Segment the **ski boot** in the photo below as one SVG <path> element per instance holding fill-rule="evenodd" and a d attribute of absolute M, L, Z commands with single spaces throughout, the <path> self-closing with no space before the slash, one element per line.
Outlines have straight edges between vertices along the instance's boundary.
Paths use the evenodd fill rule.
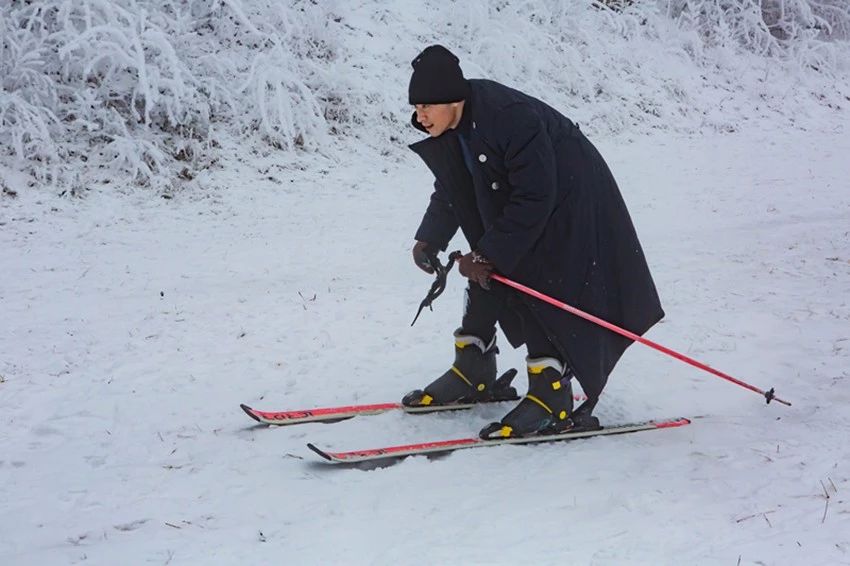
<path fill-rule="evenodd" d="M 556 434 L 573 431 L 599 429 L 599 420 L 589 414 L 593 406 L 586 403 L 579 408 L 581 412 L 573 413 L 573 398 L 571 380 L 573 374 L 556 358 L 547 358 L 527 359 L 529 386 L 527 396 L 499 422 L 490 424 L 480 431 L 479 436 L 486 440 Z"/>
<path fill-rule="evenodd" d="M 516 370 L 510 370 L 496 380 L 496 355 L 498 351 L 495 335 L 488 345 L 481 339 L 475 336 L 462 334 L 462 328 L 454 332 L 455 342 L 455 361 L 451 368 L 422 390 L 414 390 L 403 397 L 402 404 L 409 408 L 422 408 L 447 405 L 462 404 L 501 400 L 514 400 L 518 398 L 516 390 L 509 384 L 516 374 Z"/>

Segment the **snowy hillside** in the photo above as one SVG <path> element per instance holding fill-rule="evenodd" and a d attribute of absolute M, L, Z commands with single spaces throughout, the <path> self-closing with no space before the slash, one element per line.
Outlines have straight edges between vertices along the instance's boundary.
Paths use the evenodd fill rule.
<path fill-rule="evenodd" d="M 758 24 L 738 1 L 638 2 L 621 13 L 577 2 L 410 3 L 144 2 L 46 0 L 0 6 L 3 49 L 0 59 L 0 451 L 0 564 L 647 564 L 850 564 L 850 164 L 847 4 L 838 0 L 766 2 Z M 412 329 L 409 322 L 431 282 L 410 262 L 409 249 L 429 195 L 430 174 L 404 145 L 420 137 L 410 127 L 406 93 L 410 61 L 420 48 L 437 40 L 457 50 L 467 75 L 492 77 L 539 95 L 581 123 L 608 161 L 623 191 L 668 315 L 647 336 L 763 388 L 773 387 L 794 406 L 767 405 L 758 396 L 639 345 L 627 350 L 596 411 L 607 424 L 677 416 L 705 416 L 681 429 L 534 447 L 498 447 L 368 469 L 330 469 L 305 448 L 306 441 L 341 450 L 469 435 L 506 409 L 484 406 L 469 413 L 419 417 L 389 414 L 332 424 L 270 429 L 253 426 L 237 405 L 276 409 L 395 400 L 447 369 L 462 305 L 463 280 L 453 272 L 446 292 Z M 501 368 L 522 367 L 524 351 L 510 349 L 502 337 Z"/>
<path fill-rule="evenodd" d="M 277 160 L 293 160 L 295 150 L 310 164 L 317 152 L 332 158 L 345 151 L 352 138 L 385 157 L 404 154 L 411 134 L 398 128 L 407 121 L 406 88 L 413 56 L 429 43 L 442 42 L 459 54 L 468 76 L 483 76 L 520 87 L 565 111 L 588 132 L 609 135 L 662 130 L 675 132 L 736 131 L 749 123 L 769 120 L 796 127 L 818 120 L 829 120 L 850 103 L 846 78 L 850 68 L 850 5 L 844 0 L 657 0 L 592 2 L 588 0 L 509 2 L 382 2 L 235 0 L 199 1 L 41 0 L 0 5 L 0 143 L 0 183 L 15 192 L 46 185 L 75 194 L 104 186 L 113 190 L 137 183 L 167 193 L 184 186 L 202 187 L 195 177 L 208 167 L 219 169 L 232 152 L 223 148 L 234 136 L 260 153 L 274 153 Z"/>

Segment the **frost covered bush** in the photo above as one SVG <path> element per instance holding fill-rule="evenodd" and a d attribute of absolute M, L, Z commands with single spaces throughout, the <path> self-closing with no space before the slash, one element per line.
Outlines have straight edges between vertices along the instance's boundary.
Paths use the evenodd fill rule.
<path fill-rule="evenodd" d="M 213 159 L 216 132 L 257 133 L 277 147 L 291 149 L 298 146 L 316 149 L 327 133 L 320 98 L 323 89 L 311 79 L 322 72 L 310 60 L 328 56 L 321 35 L 325 13 L 308 2 L 285 6 L 277 2 L 255 2 L 249 15 L 240 1 L 45 0 L 5 4 L 0 13 L 2 35 L 0 111 L 0 138 L 9 164 L 23 168 L 35 179 L 76 191 L 91 183 L 117 183 L 169 189 L 178 179 L 189 180 Z M 325 49 L 324 53 L 309 52 L 317 48 Z"/>
<path fill-rule="evenodd" d="M 847 105 L 849 90 L 846 67 L 850 59 L 847 42 L 833 40 L 800 25 L 796 36 L 781 40 L 773 36 L 762 16 L 761 6 L 812 6 L 830 1 L 841 7 L 844 0 L 684 0 L 611 0 L 606 2 L 552 1 L 529 2 L 459 3 L 434 14 L 437 26 L 453 45 L 462 46 L 460 54 L 474 73 L 518 86 L 563 110 L 588 129 L 608 134 L 655 129 L 691 131 L 705 127 L 729 132 L 746 120 L 780 116 L 788 111 L 790 101 L 799 102 L 796 112 L 807 112 L 815 104 Z M 835 21 L 850 22 L 847 9 L 832 13 Z M 793 20 L 790 12 L 782 12 L 787 27 Z"/>
<path fill-rule="evenodd" d="M 410 114 L 405 98 L 411 58 L 428 43 L 443 43 L 459 54 L 468 76 L 484 76 L 520 87 L 549 101 L 591 130 L 608 133 L 665 129 L 691 131 L 701 128 L 733 129 L 737 122 L 757 117 L 783 116 L 791 96 L 798 110 L 846 106 L 850 3 L 845 0 L 573 0 L 364 1 L 356 5 L 342 0 L 14 0 L 0 5 L 0 182 L 21 170 L 35 183 L 74 192 L 93 186 L 149 186 L 162 192 L 191 181 L 235 144 L 285 156 L 322 154 L 332 158 L 351 148 L 351 140 L 386 154 L 401 151 Z"/>
<path fill-rule="evenodd" d="M 668 0 L 667 13 L 676 19 L 682 28 L 696 30 L 708 46 L 733 47 L 741 46 L 748 51 L 761 56 L 783 58 L 811 68 L 831 69 L 835 67 L 837 52 L 828 40 L 850 40 L 850 3 L 846 0 Z"/>
<path fill-rule="evenodd" d="M 124 183 L 160 183 L 165 177 L 167 145 L 160 140 L 169 134 L 185 146 L 193 139 L 192 129 L 203 128 L 209 104 L 198 94 L 198 80 L 176 53 L 169 32 L 179 32 L 165 9 L 149 14 L 135 4 L 125 8 L 114 2 L 49 1 L 14 4 L 3 13 L 3 55 L 1 61 L 4 95 L 18 97 L 20 107 L 38 108 L 42 113 L 30 112 L 30 128 L 21 120 L 3 121 L 3 136 L 22 141 L 14 146 L 14 157 L 25 162 L 35 178 L 66 185 L 75 181 L 68 177 L 80 168 L 73 165 L 82 160 L 92 169 L 100 169 Z"/>
<path fill-rule="evenodd" d="M 752 50 L 762 54 L 775 53 L 782 48 L 813 47 L 809 40 L 816 39 L 848 39 L 850 20 L 850 4 L 845 0 L 667 0 L 667 10 L 671 16 L 689 21 L 688 27 L 694 26 L 705 37 L 715 41 L 733 40 Z"/>

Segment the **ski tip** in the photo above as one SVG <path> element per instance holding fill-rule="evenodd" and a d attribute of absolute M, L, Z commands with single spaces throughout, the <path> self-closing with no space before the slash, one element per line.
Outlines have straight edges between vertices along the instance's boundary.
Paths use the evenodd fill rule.
<path fill-rule="evenodd" d="M 245 404 L 240 404 L 240 408 L 250 417 L 256 421 L 258 422 L 262 422 L 259 417 L 255 414 L 254 410 L 249 406 Z"/>
<path fill-rule="evenodd" d="M 311 443 L 307 443 L 307 447 L 314 452 L 324 459 L 328 461 L 333 461 L 333 459 L 324 451 L 320 449 Z"/>
<path fill-rule="evenodd" d="M 667 420 L 668 421 L 661 421 L 656 423 L 656 428 L 673 428 L 690 424 L 692 422 L 691 418 L 681 417 L 680 418 Z"/>

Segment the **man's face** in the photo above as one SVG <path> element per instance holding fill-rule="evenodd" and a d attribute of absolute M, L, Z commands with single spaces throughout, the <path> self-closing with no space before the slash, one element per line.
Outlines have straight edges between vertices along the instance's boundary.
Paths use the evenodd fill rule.
<path fill-rule="evenodd" d="M 438 137 L 451 127 L 456 126 L 458 105 L 457 103 L 448 103 L 444 104 L 419 104 L 415 105 L 416 116 L 417 120 L 428 132 L 433 137 Z"/>

